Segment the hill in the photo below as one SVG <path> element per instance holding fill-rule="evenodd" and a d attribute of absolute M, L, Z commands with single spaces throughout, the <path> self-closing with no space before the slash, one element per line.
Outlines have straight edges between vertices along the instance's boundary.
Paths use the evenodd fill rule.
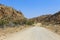
<path fill-rule="evenodd" d="M 7 26 L 14 27 L 12 26 L 23 25 L 31 25 L 35 22 L 33 22 L 29 20 L 25 17 L 24 16 L 22 12 L 20 11 L 18 11 L 11 7 L 3 5 L 4 4 L 0 4 L 0 27 L 2 27 L 2 28 Z"/>
<path fill-rule="evenodd" d="M 60 11 L 56 13 L 45 19 L 45 21 L 46 21 L 52 24 L 60 24 Z"/>
<path fill-rule="evenodd" d="M 20 12 L 10 7 L 8 7 L 4 5 L 0 4 L 0 19 L 5 19 L 16 20 L 24 19 L 24 14 L 23 16 L 22 12 Z"/>
<path fill-rule="evenodd" d="M 47 23 L 50 24 L 60 24 L 60 11 L 52 15 L 51 14 L 47 15 L 37 16 L 39 17 L 31 18 L 30 20 L 34 21 L 38 23 L 38 22 L 43 23 L 49 22 Z"/>
<path fill-rule="evenodd" d="M 46 19 L 47 18 L 51 16 L 51 14 L 49 15 L 44 15 L 36 17 L 30 19 L 28 19 L 37 23 L 39 22 L 40 23 Z"/>
<path fill-rule="evenodd" d="M 20 11 L 15 10 L 14 8 L 10 7 L 0 4 L 0 28 L 9 27 L 14 27 L 18 25 L 30 25 L 30 26 L 35 23 L 41 23 L 42 25 L 43 26 L 52 30 L 55 32 L 59 33 L 60 35 L 60 26 L 59 28 L 60 24 L 60 11 L 54 14 L 44 15 L 36 17 L 29 19 L 28 19 L 25 17 L 24 16 L 22 12 Z"/>
<path fill-rule="evenodd" d="M 36 23 L 41 23 L 43 27 L 45 27 L 52 30 L 53 31 L 59 34 L 60 34 L 60 10 L 59 12 L 55 12 L 57 13 L 51 15 L 49 14 L 50 15 L 45 15 L 37 17 L 30 19 L 31 20 L 35 22 Z"/>
<path fill-rule="evenodd" d="M 16 24 L 22 24 L 24 19 L 26 19 L 22 13 L 21 11 L 18 11 L 14 9 L 11 7 L 10 7 L 0 4 L 0 26 L 2 26 L 7 25 L 12 26 Z"/>

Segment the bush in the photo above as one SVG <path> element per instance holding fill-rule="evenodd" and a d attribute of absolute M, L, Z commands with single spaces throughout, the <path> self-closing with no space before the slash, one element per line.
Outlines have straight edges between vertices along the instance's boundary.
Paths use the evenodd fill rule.
<path fill-rule="evenodd" d="M 0 20 L 0 25 L 4 25 L 8 24 L 8 21 L 6 20 Z"/>
<path fill-rule="evenodd" d="M 4 28 L 4 26 L 8 24 L 8 21 L 4 20 L 0 20 L 0 27 L 3 28 Z"/>
<path fill-rule="evenodd" d="M 31 25 L 35 22 L 25 19 L 23 20 L 17 20 L 13 22 L 16 26 L 18 24 L 23 25 Z"/>
<path fill-rule="evenodd" d="M 33 25 L 35 23 L 32 21 L 26 21 L 26 25 Z"/>
<path fill-rule="evenodd" d="M 18 24 L 22 25 L 25 24 L 25 21 L 21 20 L 16 20 L 12 22 L 14 23 L 13 24 L 17 25 Z"/>

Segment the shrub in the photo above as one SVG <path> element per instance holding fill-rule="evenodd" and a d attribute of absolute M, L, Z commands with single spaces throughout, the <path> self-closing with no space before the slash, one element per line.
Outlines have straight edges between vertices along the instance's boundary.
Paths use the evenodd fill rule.
<path fill-rule="evenodd" d="M 16 20 L 12 22 L 16 25 L 18 24 L 22 25 L 26 23 L 26 20 L 24 19 L 22 20 Z"/>
<path fill-rule="evenodd" d="M 13 22 L 15 25 L 20 24 L 21 25 L 25 25 L 23 24 L 27 25 L 31 25 L 35 22 L 25 19 L 23 20 L 17 20 Z"/>
<path fill-rule="evenodd" d="M 8 21 L 6 20 L 0 20 L 0 27 L 3 28 L 4 28 L 4 26 L 8 24 Z"/>
<path fill-rule="evenodd" d="M 0 25 L 4 25 L 8 24 L 8 21 L 6 20 L 0 20 Z"/>
<path fill-rule="evenodd" d="M 30 20 L 26 21 L 26 25 L 33 25 L 35 23 L 32 21 L 28 21 Z"/>

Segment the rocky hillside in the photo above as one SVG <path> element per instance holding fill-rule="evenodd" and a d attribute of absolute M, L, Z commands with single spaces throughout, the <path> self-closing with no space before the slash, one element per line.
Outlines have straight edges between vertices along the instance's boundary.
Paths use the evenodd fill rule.
<path fill-rule="evenodd" d="M 35 22 L 33 22 L 29 20 L 25 17 L 24 16 L 22 12 L 20 11 L 15 10 L 14 8 L 10 7 L 0 4 L 0 27 L 2 27 L 6 26 L 4 27 L 8 26 L 12 27 L 10 26 L 22 25 L 31 25 Z"/>
<path fill-rule="evenodd" d="M 10 7 L 0 4 L 0 26 L 3 25 L 7 24 L 10 25 L 14 23 L 15 23 L 15 24 L 19 22 L 20 23 L 24 22 L 22 20 L 26 19 L 25 18 L 23 14 L 22 13 L 22 12 L 16 10 Z"/>
<path fill-rule="evenodd" d="M 38 23 L 38 22 L 43 23 L 54 24 L 60 24 L 60 11 L 52 15 L 51 14 L 47 15 L 44 15 L 40 16 L 30 19 L 30 20 L 34 21 Z"/>
<path fill-rule="evenodd" d="M 10 7 L 5 6 L 1 4 L 0 5 L 0 19 L 6 19 L 13 20 L 17 20 L 24 19 L 24 15 L 20 12 Z"/>
<path fill-rule="evenodd" d="M 51 14 L 47 15 L 44 15 L 36 17 L 29 19 L 30 20 L 35 22 L 36 23 L 41 23 L 42 22 L 47 18 L 51 16 Z"/>
<path fill-rule="evenodd" d="M 56 13 L 45 19 L 45 21 L 53 24 L 60 24 L 60 11 Z"/>

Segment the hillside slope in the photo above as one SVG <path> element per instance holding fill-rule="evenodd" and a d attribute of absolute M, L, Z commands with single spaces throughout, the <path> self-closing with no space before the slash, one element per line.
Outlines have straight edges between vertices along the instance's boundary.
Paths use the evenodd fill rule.
<path fill-rule="evenodd" d="M 23 16 L 22 12 L 20 12 L 10 7 L 3 5 L 0 4 L 0 19 L 6 19 L 4 18 L 11 20 L 19 20 L 24 18 L 24 14 Z"/>
<path fill-rule="evenodd" d="M 33 21 L 34 21 L 38 23 L 38 22 L 43 23 L 41 22 L 46 23 L 47 22 L 49 24 L 60 24 L 60 11 L 56 13 L 51 15 L 52 14 L 46 15 L 39 16 L 37 17 L 29 19 Z"/>
<path fill-rule="evenodd" d="M 22 13 L 21 11 L 18 11 L 14 9 L 11 7 L 10 7 L 0 4 L 0 26 L 2 26 L 6 24 L 6 25 L 10 25 L 18 24 L 22 24 L 23 20 L 26 19 Z M 15 24 L 13 24 L 13 23 L 14 23 Z"/>

